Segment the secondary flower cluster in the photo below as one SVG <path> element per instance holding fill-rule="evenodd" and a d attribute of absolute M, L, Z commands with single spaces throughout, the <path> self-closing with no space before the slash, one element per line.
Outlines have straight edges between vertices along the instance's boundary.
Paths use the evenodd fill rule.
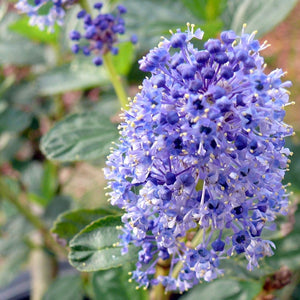
<path fill-rule="evenodd" d="M 56 23 L 62 27 L 65 14 L 65 8 L 77 2 L 76 0 L 31 0 L 33 1 L 27 0 L 19 0 L 17 4 L 16 3 L 16 8 L 22 12 L 27 14 L 30 18 L 29 24 L 33 26 L 36 25 L 43 31 L 48 26 L 49 31 L 53 31 Z"/>
<path fill-rule="evenodd" d="M 84 10 L 80 11 L 77 16 L 78 19 L 83 19 L 85 33 L 82 35 L 79 31 L 73 30 L 70 34 L 70 39 L 73 41 L 79 41 L 84 38 L 86 43 L 81 46 L 78 42 L 72 46 L 72 50 L 75 54 L 82 51 L 84 55 L 89 56 L 92 52 L 96 55 L 93 60 L 93 63 L 97 66 L 102 65 L 103 61 L 102 56 L 108 52 L 110 52 L 114 55 L 118 54 L 118 49 L 116 46 L 118 39 L 117 34 L 125 34 L 125 24 L 124 19 L 120 16 L 126 13 L 126 8 L 121 5 L 117 5 L 117 15 L 105 13 L 99 13 L 94 19 Z M 95 3 L 94 8 L 99 11 L 102 9 L 103 3 Z M 138 38 L 134 35 L 130 38 L 132 43 L 136 43 Z"/>
<path fill-rule="evenodd" d="M 262 238 L 261 234 L 264 228 L 270 230 L 277 215 L 286 213 L 288 202 L 288 194 L 281 182 L 288 166 L 290 151 L 284 147 L 284 138 L 292 134 L 292 128 L 284 123 L 284 107 L 289 103 L 289 95 L 285 88 L 290 86 L 290 82 L 282 82 L 281 78 L 284 74 L 279 68 L 266 75 L 264 61 L 259 52 L 267 46 L 254 39 L 254 34 L 243 33 L 239 37 L 232 31 L 223 32 L 220 39 L 210 39 L 204 45 L 204 50 L 198 51 L 191 42 L 192 38 L 202 39 L 203 32 L 198 28 L 194 33 L 194 26 L 189 25 L 186 32 L 176 31 L 169 40 L 164 38 L 162 42 L 140 61 L 141 70 L 151 72 L 151 76 L 143 81 L 142 89 L 131 102 L 129 110 L 124 112 L 124 120 L 120 127 L 122 138 L 108 159 L 105 175 L 109 182 L 111 203 L 125 210 L 122 220 L 124 225 L 120 243 L 125 252 L 129 242 L 141 247 L 137 267 L 132 276 L 139 284 L 145 286 L 161 283 L 169 290 L 184 291 L 203 280 L 211 281 L 224 272 L 220 266 L 221 260 L 235 254 L 242 254 L 247 258 L 249 271 L 258 265 L 259 258 L 272 255 L 273 243 Z M 155 277 L 155 267 L 162 264 L 169 265 L 169 275 Z"/>

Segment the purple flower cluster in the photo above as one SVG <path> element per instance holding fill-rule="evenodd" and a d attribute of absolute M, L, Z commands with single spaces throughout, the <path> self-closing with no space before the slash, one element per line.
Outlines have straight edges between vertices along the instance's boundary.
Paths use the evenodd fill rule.
<path fill-rule="evenodd" d="M 103 61 L 102 56 L 108 52 L 110 52 L 114 55 L 118 54 L 118 49 L 116 46 L 118 39 L 117 34 L 123 35 L 125 32 L 125 24 L 124 19 L 120 16 L 126 13 L 126 8 L 121 5 L 117 5 L 117 14 L 115 15 L 107 13 L 100 13 L 94 18 L 84 10 L 80 11 L 77 16 L 78 19 L 83 19 L 85 32 L 83 35 L 78 31 L 74 30 L 70 32 L 70 39 L 77 42 L 84 38 L 85 42 L 81 45 L 77 43 L 72 46 L 72 50 L 75 54 L 82 51 L 84 55 L 88 56 L 92 53 L 96 55 L 93 60 L 93 63 L 97 66 L 102 65 Z M 101 11 L 103 4 L 101 3 L 97 3 L 93 6 L 96 10 Z M 135 34 L 130 38 L 133 44 L 137 43 L 137 38 Z"/>
<path fill-rule="evenodd" d="M 49 31 L 53 31 L 56 23 L 62 27 L 65 14 L 65 7 L 75 4 L 76 0 L 35 0 L 31 1 L 27 0 L 19 0 L 17 4 L 16 3 L 16 8 L 22 12 L 27 14 L 31 20 L 29 22 L 31 26 L 37 25 L 42 31 L 47 27 Z"/>
<path fill-rule="evenodd" d="M 222 32 L 220 39 L 210 39 L 204 45 L 204 50 L 197 50 L 191 42 L 192 38 L 202 39 L 203 32 L 198 28 L 194 33 L 194 26 L 188 24 L 187 32 L 177 30 L 169 40 L 165 38 L 139 62 L 141 70 L 151 72 L 151 76 L 143 81 L 142 89 L 131 102 L 129 110 L 124 112 L 124 120 L 120 127 L 122 135 L 118 144 L 108 158 L 105 175 L 109 182 L 111 203 L 125 210 L 122 220 L 124 224 L 120 243 L 125 252 L 129 242 L 141 247 L 139 259 L 132 276 L 141 287 L 161 283 L 169 290 L 185 291 L 201 281 L 211 281 L 224 272 L 220 266 L 221 260 L 235 254 L 242 254 L 247 258 L 249 271 L 258 266 L 259 259 L 273 254 L 274 243 L 261 237 L 263 229 L 272 229 L 276 215 L 286 213 L 288 202 L 288 194 L 281 182 L 289 162 L 290 151 L 285 146 L 284 138 L 293 134 L 292 128 L 283 122 L 285 106 L 289 104 L 289 94 L 285 88 L 290 86 L 290 82 L 282 82 L 281 77 L 285 74 L 279 68 L 266 75 L 264 61 L 259 52 L 267 46 L 254 39 L 254 34 L 243 33 L 239 37 L 232 31 Z M 155 276 L 155 267 L 161 264 L 169 264 L 169 274 L 165 276 Z"/>

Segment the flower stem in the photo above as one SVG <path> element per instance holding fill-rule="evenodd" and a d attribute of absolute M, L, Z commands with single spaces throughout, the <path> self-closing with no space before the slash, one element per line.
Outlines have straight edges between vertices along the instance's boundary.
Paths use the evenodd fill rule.
<path fill-rule="evenodd" d="M 109 52 L 102 56 L 104 57 L 103 58 L 104 66 L 105 66 L 116 93 L 117 95 L 122 108 L 126 109 L 127 103 L 128 105 L 127 95 L 124 89 L 121 79 L 116 70 L 112 61 L 112 56 Z"/>
<path fill-rule="evenodd" d="M 40 231 L 43 236 L 45 244 L 50 249 L 55 253 L 60 255 L 67 256 L 67 250 L 61 246 L 57 243 L 49 232 L 48 229 L 40 219 L 36 215 L 32 214 L 30 207 L 24 203 L 23 203 L 18 199 L 16 194 L 12 192 L 12 191 L 4 179 L 0 179 L 0 196 L 12 203 L 23 216 L 36 228 Z"/>
<path fill-rule="evenodd" d="M 200 228 L 194 237 L 191 242 L 191 247 L 194 248 L 199 244 L 203 237 L 203 230 L 201 229 Z M 183 265 L 182 261 L 179 261 L 175 266 L 172 273 L 172 277 L 175 278 L 177 277 L 179 273 L 183 266 Z"/>
<path fill-rule="evenodd" d="M 195 248 L 201 241 L 203 238 L 203 229 L 199 228 L 199 229 L 196 233 L 191 242 L 190 245 L 191 248 Z M 175 278 L 177 277 L 179 273 L 183 266 L 183 265 L 182 261 L 179 261 L 175 266 L 172 273 L 172 277 Z M 198 185 L 200 185 L 199 182 L 201 182 L 202 186 L 202 194 L 201 198 L 200 205 L 203 205 L 204 201 L 205 191 L 205 181 L 202 181 L 202 180 L 198 182 Z M 197 186 L 198 190 L 201 190 L 200 186 Z"/>
<path fill-rule="evenodd" d="M 164 286 L 160 283 L 152 288 L 150 295 L 150 300 L 169 300 L 171 295 L 171 293 L 170 292 L 166 292 Z M 164 276 L 168 275 L 170 266 L 170 262 L 169 260 L 165 261 L 160 259 L 157 264 L 156 267 L 156 271 L 155 276 L 156 278 L 159 276 Z"/>
<path fill-rule="evenodd" d="M 203 238 L 203 229 L 199 229 L 197 233 L 195 235 L 191 242 L 192 249 L 193 248 L 195 248 L 200 242 Z"/>

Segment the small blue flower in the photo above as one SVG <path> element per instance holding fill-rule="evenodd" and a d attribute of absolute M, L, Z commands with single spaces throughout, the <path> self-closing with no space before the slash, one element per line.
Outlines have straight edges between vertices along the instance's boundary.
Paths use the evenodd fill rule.
<path fill-rule="evenodd" d="M 27 14 L 30 17 L 29 24 L 33 26 L 36 25 L 42 30 L 46 28 L 53 33 L 55 24 L 62 26 L 64 21 L 65 13 L 65 9 L 74 4 L 77 0 L 59 0 L 61 1 L 53 0 L 40 0 L 36 1 L 24 0 L 19 0 L 17 4 L 16 3 L 16 8 L 20 11 Z"/>
<path fill-rule="evenodd" d="M 291 83 L 281 81 L 284 71 L 277 69 L 266 75 L 264 68 L 264 61 L 259 52 L 266 47 L 254 39 L 254 35 L 242 33 L 239 37 L 232 31 L 221 32 L 221 40 L 211 39 L 204 44 L 205 50 L 199 50 L 192 45 L 192 38 L 201 39 L 203 34 L 198 28 L 194 33 L 194 26 L 189 26 L 186 32 L 176 31 L 169 40 L 164 38 L 157 48 L 152 49 L 140 62 L 140 69 L 151 73 L 150 77 L 145 79 L 141 90 L 131 102 L 129 110 L 124 112 L 120 142 L 108 158 L 105 175 L 109 182 L 111 203 L 125 210 L 123 233 L 120 239 L 125 252 L 130 242 L 141 247 L 137 268 L 133 275 L 138 284 L 147 286 L 161 283 L 169 290 L 186 291 L 201 280 L 210 281 L 225 273 L 219 268 L 220 260 L 230 255 L 244 255 L 249 262 L 248 269 L 252 271 L 262 257 L 273 255 L 273 243 L 262 238 L 262 232 L 272 225 L 277 215 L 286 213 L 289 195 L 282 183 L 290 152 L 284 145 L 284 138 L 293 134 L 292 128 L 284 123 L 284 106 L 289 105 L 289 95 L 286 89 Z M 170 263 L 169 274 L 153 278 L 156 263 L 168 259 Z M 182 270 L 174 273 L 179 261 Z M 193 239 L 189 237 L 192 232 L 196 235 Z"/>
<path fill-rule="evenodd" d="M 100 13 L 104 4 L 100 2 L 94 4 L 94 9 L 98 11 L 98 15 L 94 18 L 84 10 L 80 11 L 77 15 L 77 19 L 82 19 L 84 23 L 84 34 L 81 34 L 75 30 L 71 31 L 69 36 L 72 41 L 79 41 L 78 45 L 79 49 L 75 48 L 76 51 L 72 50 L 76 55 L 81 49 L 84 55 L 94 54 L 93 63 L 97 66 L 102 65 L 103 61 L 102 56 L 110 51 L 113 55 L 117 55 L 119 50 L 116 46 L 118 43 L 118 35 L 123 35 L 125 32 L 125 24 L 124 19 L 120 16 L 126 13 L 126 8 L 121 5 L 117 6 L 117 14 Z M 132 35 L 130 40 L 133 44 L 137 43 L 137 35 Z"/>

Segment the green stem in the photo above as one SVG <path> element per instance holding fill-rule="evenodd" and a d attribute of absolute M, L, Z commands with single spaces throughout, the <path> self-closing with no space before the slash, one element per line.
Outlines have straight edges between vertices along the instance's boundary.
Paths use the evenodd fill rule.
<path fill-rule="evenodd" d="M 107 71 L 108 71 L 109 77 L 112 83 L 119 100 L 122 108 L 126 109 L 126 107 L 128 103 L 128 99 L 122 83 L 121 78 L 118 74 L 116 70 L 112 61 L 112 56 L 109 52 L 102 56 L 104 57 L 103 58 L 104 66 L 105 66 Z"/>
<path fill-rule="evenodd" d="M 175 278 L 177 277 L 179 273 L 183 266 L 183 264 L 180 260 L 175 266 L 172 273 L 172 277 Z"/>
<path fill-rule="evenodd" d="M 191 242 L 192 249 L 193 248 L 195 248 L 198 244 L 199 246 L 199 244 L 203 238 L 203 230 L 201 229 L 200 228 L 193 238 Z"/>
<path fill-rule="evenodd" d="M 41 232 L 44 238 L 45 244 L 47 246 L 56 253 L 64 256 L 68 255 L 66 249 L 62 247 L 57 243 L 49 232 L 47 227 L 44 224 L 36 215 L 32 214 L 31 210 L 29 206 L 22 203 L 18 200 L 17 195 L 14 194 L 8 186 L 3 179 L 0 179 L 0 193 L 1 197 L 11 202 L 24 217 L 36 228 Z"/>
<path fill-rule="evenodd" d="M 169 300 L 171 295 L 171 293 L 170 292 L 166 292 L 164 287 L 160 282 L 160 284 L 153 286 L 153 287 L 150 294 L 150 300 Z M 156 271 L 155 275 L 156 279 L 158 276 L 167 276 L 169 272 L 170 262 L 168 259 L 167 261 L 159 260 L 159 261 L 156 267 Z"/>
<path fill-rule="evenodd" d="M 200 243 L 203 238 L 203 230 L 200 228 L 197 232 L 193 238 L 191 242 L 191 247 L 194 248 Z M 183 266 L 182 260 L 181 262 L 180 260 L 175 266 L 172 273 L 172 277 L 175 278 L 177 277 L 179 273 Z M 202 183 L 202 191 L 201 203 L 204 199 L 205 191 L 205 181 L 201 181 Z M 197 188 L 200 190 L 201 189 L 197 184 Z"/>
<path fill-rule="evenodd" d="M 201 229 L 200 228 L 194 237 L 191 242 L 191 247 L 194 248 L 199 244 L 203 237 L 203 230 Z M 177 277 L 179 273 L 183 266 L 183 264 L 180 260 L 175 266 L 172 273 L 172 277 L 175 278 Z"/>

